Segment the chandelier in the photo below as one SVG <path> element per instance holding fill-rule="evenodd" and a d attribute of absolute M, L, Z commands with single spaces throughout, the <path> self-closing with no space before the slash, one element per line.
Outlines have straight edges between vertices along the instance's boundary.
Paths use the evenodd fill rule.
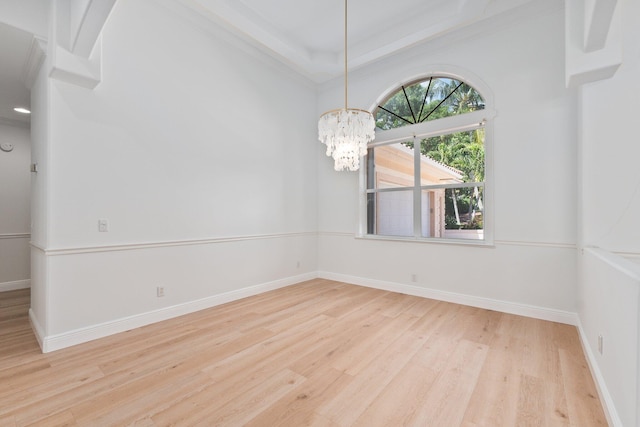
<path fill-rule="evenodd" d="M 336 109 L 326 112 L 320 117 L 318 125 L 319 135 L 319 140 L 327 146 L 326 155 L 334 158 L 334 170 L 341 171 L 345 170 L 354 171 L 359 170 L 360 158 L 367 154 L 367 144 L 375 138 L 375 122 L 371 113 L 365 110 L 348 108 L 348 77 L 347 54 L 347 0 L 345 0 L 345 10 L 344 15 L 345 19 L 344 32 L 344 92 L 345 104 L 344 108 Z"/>

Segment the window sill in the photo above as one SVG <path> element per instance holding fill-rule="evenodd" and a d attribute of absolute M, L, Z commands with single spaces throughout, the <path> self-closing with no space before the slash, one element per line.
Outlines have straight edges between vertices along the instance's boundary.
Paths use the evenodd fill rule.
<path fill-rule="evenodd" d="M 387 241 L 429 244 L 451 245 L 490 248 L 495 248 L 494 242 L 488 239 L 480 240 L 452 239 L 436 238 L 418 238 L 414 237 L 392 236 L 373 235 L 369 234 L 363 235 L 356 234 L 354 238 L 365 240 Z"/>

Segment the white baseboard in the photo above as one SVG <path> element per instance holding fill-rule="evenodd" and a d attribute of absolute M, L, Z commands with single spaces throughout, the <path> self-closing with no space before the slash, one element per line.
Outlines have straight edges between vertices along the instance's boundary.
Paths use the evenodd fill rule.
<path fill-rule="evenodd" d="M 318 277 L 338 281 L 384 290 L 460 304 L 567 324 L 578 325 L 578 319 L 575 313 L 461 294 L 378 280 L 327 272 L 313 272 L 261 284 L 173 306 L 75 330 L 60 334 L 46 336 L 31 312 L 30 316 L 33 327 L 43 352 L 50 352 L 165 320 L 180 316 L 265 292 L 281 288 Z"/>
<path fill-rule="evenodd" d="M 580 321 L 578 320 L 577 328 L 582 346 L 585 355 L 601 401 L 603 402 L 603 407 L 608 423 L 610 427 L 624 427 L 615 407 L 612 396 L 610 395 L 603 376 L 600 370 L 596 359 Z"/>
<path fill-rule="evenodd" d="M 31 282 L 29 278 L 25 280 L 14 281 L 8 282 L 4 282 L 0 283 L 0 292 L 10 291 L 24 289 L 29 289 L 31 285 Z"/>
<path fill-rule="evenodd" d="M 251 296 L 292 285 L 301 282 L 314 279 L 318 277 L 316 273 L 312 272 L 244 288 L 209 297 L 132 316 L 55 335 L 45 336 L 34 316 L 30 312 L 33 327 L 43 352 L 46 353 L 61 349 L 158 322 L 191 313 Z"/>
<path fill-rule="evenodd" d="M 397 283 L 320 271 L 317 276 L 321 278 L 349 283 L 384 290 L 438 300 L 518 315 L 572 325 L 578 325 L 578 317 L 576 313 L 541 307 L 474 296 Z"/>

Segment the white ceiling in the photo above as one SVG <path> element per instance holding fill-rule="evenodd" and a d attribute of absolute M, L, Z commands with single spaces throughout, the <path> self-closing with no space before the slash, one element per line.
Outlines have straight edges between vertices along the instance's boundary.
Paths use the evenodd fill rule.
<path fill-rule="evenodd" d="M 29 108 L 30 104 L 30 91 L 25 85 L 22 77 L 24 67 L 33 37 L 31 33 L 12 27 L 6 24 L 0 23 L 0 122 L 22 124 L 29 122 L 29 116 L 15 112 L 13 108 L 18 106 Z"/>
<path fill-rule="evenodd" d="M 13 107 L 20 106 L 30 107 L 30 92 L 25 85 L 24 80 L 25 63 L 29 54 L 34 34 L 43 37 L 47 35 L 48 9 L 51 0 L 0 0 L 0 123 L 16 124 L 27 127 L 30 120 L 29 116 L 22 115 L 13 111 Z"/>
<path fill-rule="evenodd" d="M 344 1 L 339 0 L 176 0 L 193 11 L 205 22 L 213 22 L 224 27 L 313 81 L 320 83 L 339 76 L 343 73 Z M 420 43 L 436 40 L 449 33 L 484 21 L 494 23 L 502 19 L 506 21 L 550 7 L 562 7 L 562 1 L 555 0 L 350 0 L 349 5 L 349 68 L 353 69 L 379 60 L 393 53 Z M 12 27 L 3 22 L 19 21 L 18 26 L 42 34 L 48 0 L 13 0 L 0 4 L 0 106 L 0 121 L 29 122 L 29 117 L 13 112 L 14 106 L 29 106 L 29 92 L 23 82 L 24 69 L 33 36 L 31 32 Z"/>
<path fill-rule="evenodd" d="M 244 39 L 259 47 L 312 80 L 319 83 L 340 76 L 343 70 L 344 36 L 344 0 L 177 0 L 199 14 L 226 27 Z M 528 0 L 350 0 L 348 6 L 348 38 L 349 68 L 353 69 L 381 59 L 393 53 L 417 44 L 434 40 L 448 33 L 491 18 L 513 19 L 514 15 L 531 13 L 535 10 L 555 5 L 562 7 L 562 1 Z"/>

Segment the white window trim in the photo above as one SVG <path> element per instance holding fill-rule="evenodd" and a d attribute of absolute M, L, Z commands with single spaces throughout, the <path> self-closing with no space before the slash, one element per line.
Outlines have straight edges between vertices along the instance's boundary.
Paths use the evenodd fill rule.
<path fill-rule="evenodd" d="M 474 240 L 427 237 L 418 237 L 420 233 L 414 233 L 414 236 L 384 236 L 372 234 L 367 234 L 367 185 L 366 166 L 359 169 L 359 218 L 356 238 L 376 240 L 415 242 L 479 246 L 494 246 L 494 210 L 493 147 L 494 143 L 493 120 L 496 115 L 495 110 L 489 108 L 484 109 L 469 113 L 386 130 L 376 130 L 376 138 L 367 146 L 371 148 L 395 142 L 405 141 L 409 138 L 424 138 L 468 130 L 476 129 L 484 123 L 485 133 L 485 169 L 483 227 L 484 235 L 483 240 Z M 422 191 L 422 187 L 416 185 L 413 191 Z M 444 185 L 437 188 L 449 187 Z M 469 185 L 465 183 L 461 186 Z"/>

